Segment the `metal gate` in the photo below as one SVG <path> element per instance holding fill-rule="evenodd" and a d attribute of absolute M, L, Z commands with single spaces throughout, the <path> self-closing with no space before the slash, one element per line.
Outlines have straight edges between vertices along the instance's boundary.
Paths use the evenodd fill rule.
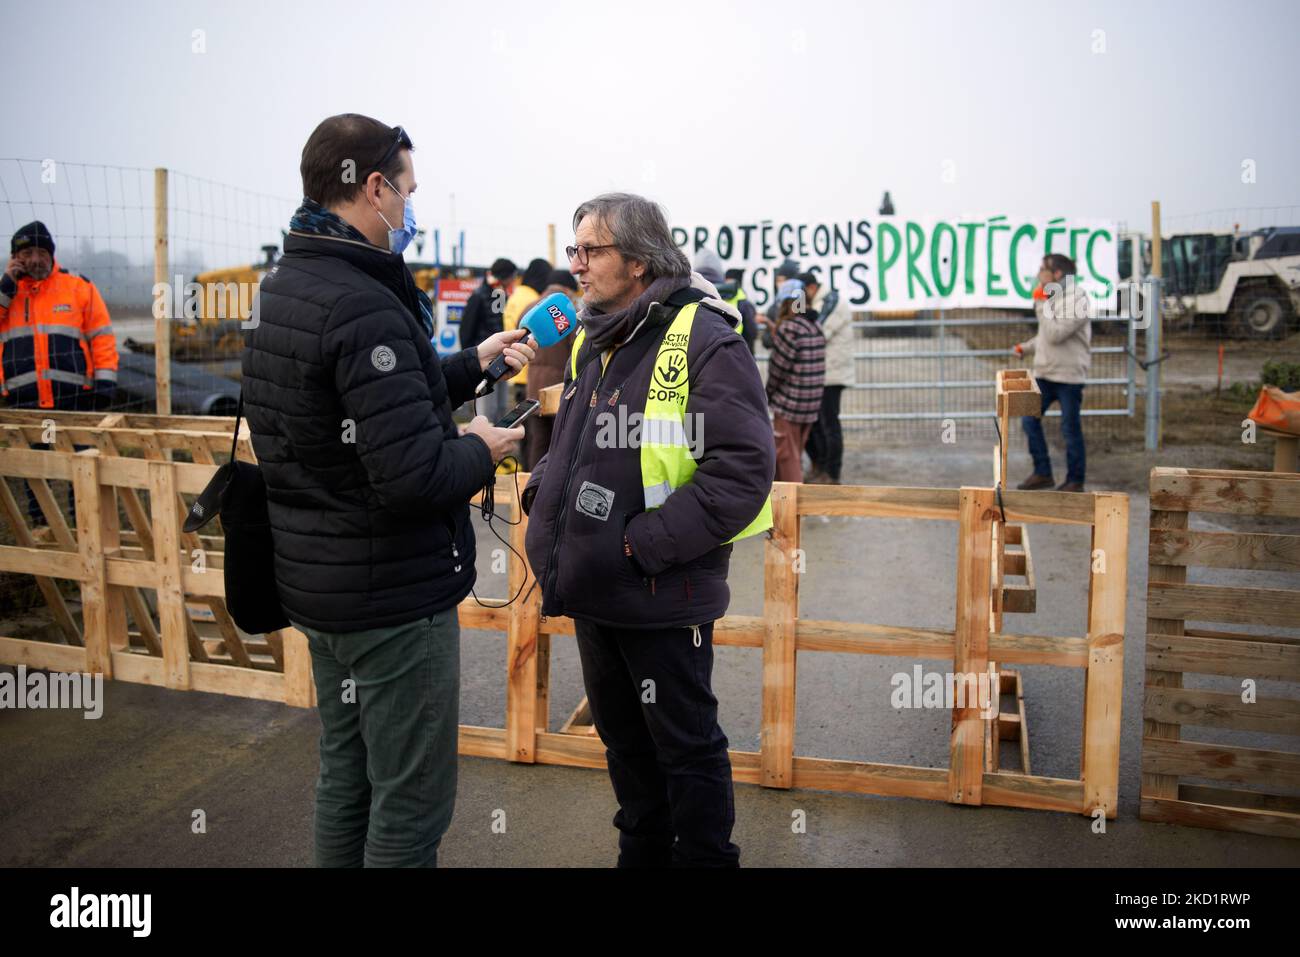
<path fill-rule="evenodd" d="M 1032 358 L 1021 359 L 1010 352 L 1012 346 L 1033 336 L 1037 326 L 1032 314 L 983 309 L 959 309 L 893 313 L 857 313 L 853 322 L 856 383 L 845 391 L 841 404 L 841 419 L 846 428 L 908 434 L 943 420 L 969 420 L 970 427 L 982 422 L 992 434 L 992 401 L 996 369 L 1032 365 Z M 1085 382 L 1083 416 L 1086 433 L 1093 436 L 1111 434 L 1121 422 L 1134 416 L 1136 409 L 1136 326 L 1131 320 L 1115 318 L 1093 320 L 1090 371 Z M 765 364 L 768 359 L 760 344 L 758 361 Z M 1048 418 L 1059 418 L 1059 407 L 1048 411 Z"/>

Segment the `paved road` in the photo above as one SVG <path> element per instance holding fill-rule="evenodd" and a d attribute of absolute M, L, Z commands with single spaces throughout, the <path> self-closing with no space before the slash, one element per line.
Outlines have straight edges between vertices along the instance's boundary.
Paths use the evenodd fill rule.
<path fill-rule="evenodd" d="M 104 716 L 95 722 L 67 712 L 0 711 L 0 864 L 292 866 L 310 864 L 312 799 L 319 727 L 315 713 L 267 703 L 110 682 Z M 1126 866 L 1300 865 L 1300 842 L 1144 823 L 1137 820 L 1146 546 L 1146 500 L 1132 499 L 1120 817 L 1097 836 L 1081 816 L 807 791 L 781 792 L 738 784 L 736 838 L 748 866 L 1055 864 Z M 605 866 L 614 857 L 613 800 L 605 773 L 463 758 L 456 815 L 442 848 L 443 863 L 462 866 Z M 803 528 L 809 560 L 802 596 L 804 615 L 891 624 L 952 627 L 956 525 L 943 522 L 813 518 Z M 799 663 L 796 753 L 933 766 L 946 765 L 948 712 L 895 710 L 889 705 L 890 675 L 911 669 L 913 660 L 805 653 Z M 1083 634 L 1088 536 L 1084 529 L 1035 526 L 1031 537 L 1040 583 L 1040 614 L 1008 617 L 1007 628 L 1042 634 Z M 1078 775 L 1082 674 L 1072 669 L 1025 668 L 1035 774 Z M 910 475 L 909 484 L 947 486 L 986 482 L 989 458 L 981 440 L 940 455 L 915 448 L 860 452 L 852 473 L 865 482 Z M 721 647 L 714 678 L 724 727 L 735 749 L 756 750 L 760 723 L 760 652 Z M 462 723 L 501 726 L 504 712 L 504 639 L 498 635 L 471 631 L 463 635 Z M 557 727 L 582 694 L 575 650 L 568 638 L 555 639 L 551 725 Z M 739 546 L 733 566 L 733 613 L 757 615 L 761 611 L 760 545 L 752 541 Z M 505 583 L 488 574 L 490 537 L 480 536 L 481 593 L 502 595 Z M 207 813 L 207 835 L 191 833 L 191 813 L 196 807 Z M 807 811 L 807 834 L 791 833 L 792 813 Z M 506 833 L 491 831 L 492 814 L 506 811 Z"/>

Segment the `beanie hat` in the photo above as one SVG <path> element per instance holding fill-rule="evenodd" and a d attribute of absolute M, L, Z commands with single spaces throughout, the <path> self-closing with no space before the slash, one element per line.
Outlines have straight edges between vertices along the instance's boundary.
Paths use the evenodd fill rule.
<path fill-rule="evenodd" d="M 694 269 L 707 280 L 715 285 L 723 280 L 723 265 L 719 256 L 711 249 L 703 247 L 695 255 Z"/>
<path fill-rule="evenodd" d="M 34 247 L 44 249 L 53 257 L 55 249 L 53 238 L 46 226 L 41 221 L 35 221 L 19 228 L 14 234 L 11 240 L 11 255 L 15 254 L 24 249 Z"/>

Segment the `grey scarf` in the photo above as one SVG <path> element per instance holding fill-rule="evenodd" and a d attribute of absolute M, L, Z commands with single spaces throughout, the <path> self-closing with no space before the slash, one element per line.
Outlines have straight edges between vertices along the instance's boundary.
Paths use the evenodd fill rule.
<path fill-rule="evenodd" d="M 650 285 L 630 306 L 616 312 L 600 313 L 584 306 L 579 316 L 586 331 L 586 335 L 591 348 L 602 351 L 613 345 L 622 343 L 626 338 L 645 317 L 652 303 L 664 301 L 673 293 L 690 285 L 690 276 L 676 277 L 658 277 Z"/>

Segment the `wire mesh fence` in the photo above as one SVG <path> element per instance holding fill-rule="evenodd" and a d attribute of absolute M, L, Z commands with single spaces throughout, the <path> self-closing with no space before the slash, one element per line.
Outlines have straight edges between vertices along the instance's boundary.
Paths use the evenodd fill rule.
<path fill-rule="evenodd" d="M 256 291 L 266 271 L 280 255 L 297 199 L 268 194 L 179 172 L 154 169 L 15 158 L 0 160 L 0 226 L 6 236 L 35 219 L 44 223 L 55 238 L 58 265 L 93 282 L 109 310 L 119 364 L 117 393 L 109 409 L 115 411 L 151 412 L 158 411 L 157 319 L 166 322 L 168 361 L 167 404 L 173 414 L 233 414 L 238 399 L 240 354 Z M 425 225 L 406 257 L 418 282 L 436 302 L 441 352 L 455 348 L 460 309 L 485 269 L 497 257 L 511 258 L 522 268 L 533 258 L 549 258 L 547 226 L 462 223 L 446 226 L 433 222 Z M 165 236 L 161 257 L 166 277 L 156 283 L 157 239 Z"/>
<path fill-rule="evenodd" d="M 55 237 L 58 265 L 93 281 L 110 311 L 120 363 L 116 410 L 156 411 L 155 315 L 161 308 L 168 317 L 172 412 L 180 414 L 231 414 L 238 394 L 239 355 L 257 284 L 281 251 L 295 200 L 172 171 L 166 181 L 165 305 L 155 293 L 156 169 L 32 159 L 0 159 L 0 228 L 11 232 L 31 220 L 43 220 Z M 843 395 L 842 412 L 846 430 L 871 436 L 907 438 L 939 428 L 946 419 L 991 436 L 994 372 L 1021 364 L 1009 348 L 1034 334 L 1033 314 L 981 309 L 921 311 L 911 315 L 857 314 L 853 343 L 858 382 Z M 441 222 L 427 222 L 407 256 L 417 280 L 437 302 L 439 348 L 454 348 L 459 311 L 487 265 L 499 257 L 511 258 L 522 269 L 531 259 L 552 257 L 547 225 L 455 221 L 454 208 Z M 1143 381 L 1132 353 L 1142 354 L 1142 333 L 1123 320 L 1098 319 L 1092 325 L 1092 360 L 1084 396 L 1084 424 L 1089 436 L 1111 436 L 1133 414 Z M 1165 234 L 1226 230 L 1239 232 L 1296 224 L 1300 206 L 1221 209 L 1165 215 Z M 1223 336 L 1225 331 L 1207 322 L 1195 330 L 1195 335 Z"/>
<path fill-rule="evenodd" d="M 1032 337 L 1037 330 L 1033 314 L 984 309 L 918 311 L 914 317 L 900 318 L 886 314 L 856 313 L 851 343 L 855 358 L 856 385 L 846 389 L 841 402 L 843 429 L 861 439 L 892 439 L 907 441 L 937 434 L 950 419 L 965 434 L 994 437 L 994 394 L 996 370 L 1030 366 L 1033 360 L 1013 356 L 1011 347 Z M 1092 322 L 1090 367 L 1084 391 L 1083 424 L 1087 436 L 1109 438 L 1119 434 L 1123 421 L 1134 414 L 1137 328 L 1124 319 L 1099 319 Z M 1059 419 L 1059 407 L 1048 411 L 1048 420 Z M 766 349 L 758 349 L 760 364 L 767 362 Z"/>

